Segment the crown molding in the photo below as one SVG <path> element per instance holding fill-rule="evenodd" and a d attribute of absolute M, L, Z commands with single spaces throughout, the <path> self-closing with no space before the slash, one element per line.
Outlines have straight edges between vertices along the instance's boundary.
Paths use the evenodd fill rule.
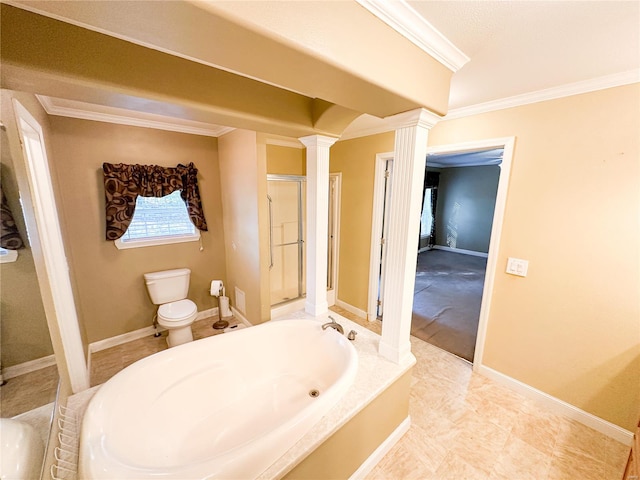
<path fill-rule="evenodd" d="M 50 115 L 74 118 L 155 129 L 203 136 L 218 137 L 235 129 L 234 128 L 165 116 L 134 111 L 130 110 L 50 97 L 41 95 L 36 95 L 46 112 Z"/>
<path fill-rule="evenodd" d="M 291 138 L 277 137 L 267 137 L 266 142 L 267 145 L 279 146 L 300 149 L 304 149 L 305 147 L 299 140 Z"/>
<path fill-rule="evenodd" d="M 438 61 L 455 73 L 471 59 L 464 53 L 403 0 L 397 0 L 392 2 L 388 0 L 356 0 L 359 4 Z"/>
<path fill-rule="evenodd" d="M 437 122 L 444 118 L 425 109 L 418 109 L 386 117 L 382 119 L 370 116 L 364 125 L 354 128 L 348 128 L 340 138 L 341 141 L 364 137 L 378 134 L 391 132 L 396 130 L 402 128 L 418 125 L 428 129 L 432 128 Z"/>
<path fill-rule="evenodd" d="M 628 71 L 550 88 L 469 106 L 450 110 L 442 120 L 449 120 L 510 108 L 586 93 L 640 82 L 640 69 L 636 69 Z"/>

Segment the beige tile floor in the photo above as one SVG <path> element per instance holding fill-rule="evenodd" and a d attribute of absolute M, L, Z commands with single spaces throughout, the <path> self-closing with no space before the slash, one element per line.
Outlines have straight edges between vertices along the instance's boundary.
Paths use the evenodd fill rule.
<path fill-rule="evenodd" d="M 413 372 L 410 406 L 411 428 L 366 478 L 370 480 L 443 480 L 447 479 L 466 480 L 621 480 L 629 453 L 629 448 L 584 425 L 551 413 L 544 408 L 509 389 L 473 372 L 470 363 L 411 336 L 412 351 L 418 360 Z M 367 327 L 372 325 L 341 309 L 334 309 L 340 314 Z M 371 329 L 380 334 L 381 323 L 375 321 Z"/>
<path fill-rule="evenodd" d="M 0 387 L 0 416 L 7 418 L 15 416 L 32 410 L 55 401 L 57 393 L 58 383 L 58 374 L 57 367 L 54 365 L 8 379 L 5 385 Z"/>

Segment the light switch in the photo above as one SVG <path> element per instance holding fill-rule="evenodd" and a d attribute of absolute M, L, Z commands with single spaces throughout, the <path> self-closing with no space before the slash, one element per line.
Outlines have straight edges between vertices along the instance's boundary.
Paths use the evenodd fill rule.
<path fill-rule="evenodd" d="M 528 261 L 521 259 L 509 257 L 506 270 L 506 273 L 522 277 L 526 277 L 528 269 Z"/>

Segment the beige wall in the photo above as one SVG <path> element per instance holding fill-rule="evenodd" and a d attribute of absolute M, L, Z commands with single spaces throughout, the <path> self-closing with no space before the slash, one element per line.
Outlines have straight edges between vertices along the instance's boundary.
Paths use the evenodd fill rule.
<path fill-rule="evenodd" d="M 59 117 L 50 117 L 54 157 L 52 175 L 58 178 L 61 201 L 57 208 L 64 213 L 63 228 L 65 232 L 70 265 L 77 291 L 78 313 L 89 343 L 150 326 L 156 309 L 148 297 L 142 273 L 168 269 L 186 267 L 192 270 L 189 296 L 201 311 L 217 306 L 217 301 L 208 294 L 210 279 L 225 279 L 224 247 L 221 214 L 220 183 L 216 139 L 150 129 Z M 173 167 L 179 163 L 194 162 L 199 171 L 198 180 L 209 231 L 201 233 L 203 252 L 197 242 L 118 250 L 112 241 L 105 241 L 105 206 L 102 170 L 102 162 L 133 164 L 154 164 Z"/>
<path fill-rule="evenodd" d="M 337 298 L 357 308 L 367 311 L 369 266 L 372 220 L 372 205 L 376 154 L 394 151 L 394 133 L 386 133 L 368 137 L 337 142 L 330 150 L 330 173 L 342 172 L 341 209 L 340 216 L 340 251 Z"/>
<path fill-rule="evenodd" d="M 268 226 L 262 224 L 266 219 L 266 149 L 264 143 L 258 144 L 258 136 L 255 132 L 244 130 L 236 130 L 219 138 L 220 173 L 221 177 L 225 243 L 227 252 L 226 260 L 228 284 L 227 293 L 233 306 L 237 306 L 234 288 L 237 287 L 245 293 L 246 311 L 242 312 L 252 324 L 260 323 L 270 318 L 268 275 L 264 270 L 268 245 Z"/>
<path fill-rule="evenodd" d="M 16 176 L 17 185 L 19 190 L 23 209 L 25 225 L 29 232 L 29 243 L 37 274 L 42 303 L 44 308 L 48 327 L 61 381 L 61 391 L 69 391 L 71 384 L 65 357 L 65 348 L 62 342 L 60 326 L 54 306 L 51 286 L 46 278 L 47 274 L 39 235 L 36 223 L 28 178 L 12 101 L 17 100 L 35 119 L 42 129 L 44 145 L 50 168 L 54 160 L 51 141 L 52 135 L 48 116 L 36 98 L 31 94 L 2 89 L 0 102 L 2 121 L 6 128 L 9 150 Z M 59 186 L 54 175 L 51 180 L 57 205 L 60 205 Z M 82 328 L 80 328 L 83 343 L 86 351 L 86 340 Z M 64 217 L 63 212 L 57 212 L 61 222 Z M 77 299 L 77 290 L 73 294 Z"/>
<path fill-rule="evenodd" d="M 267 174 L 293 175 L 306 176 L 306 157 L 304 148 L 297 148 L 273 145 L 266 145 L 267 163 Z"/>
<path fill-rule="evenodd" d="M 439 123 L 430 131 L 429 146 L 499 137 L 517 136 L 486 342 L 484 361 L 487 366 L 593 414 L 630 430 L 634 427 L 640 395 L 640 169 L 640 85 L 636 84 Z M 529 260 L 529 273 L 525 279 L 503 273 L 508 255 Z"/>
<path fill-rule="evenodd" d="M 33 257 L 25 222 L 25 214 L 30 215 L 33 219 L 33 212 L 22 207 L 15 163 L 22 162 L 22 158 L 13 158 L 6 129 L 0 130 L 1 143 L 0 147 L 2 188 L 25 246 L 18 251 L 18 257 L 15 262 L 0 264 L 0 280 L 1 358 L 0 365 L 4 368 L 54 354 L 48 328 Z M 9 123 L 9 119 L 5 119 L 3 114 L 3 123 Z M 6 109 L 7 115 L 11 111 Z"/>

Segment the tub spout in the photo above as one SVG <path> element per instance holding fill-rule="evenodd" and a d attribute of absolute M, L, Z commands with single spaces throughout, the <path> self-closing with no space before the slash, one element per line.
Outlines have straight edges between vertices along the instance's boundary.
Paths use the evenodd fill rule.
<path fill-rule="evenodd" d="M 344 334 L 344 330 L 342 326 L 335 321 L 335 319 L 330 316 L 328 317 L 331 321 L 331 322 L 323 324 L 321 329 L 325 330 L 328 328 L 332 328 L 336 330 L 341 334 Z"/>

